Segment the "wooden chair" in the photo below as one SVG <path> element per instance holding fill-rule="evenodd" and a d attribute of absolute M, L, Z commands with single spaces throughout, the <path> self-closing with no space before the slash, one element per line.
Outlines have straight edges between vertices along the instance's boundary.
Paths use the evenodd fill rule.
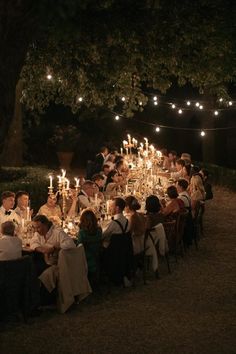
<path fill-rule="evenodd" d="M 163 223 L 163 226 L 165 230 L 165 232 L 167 239 L 169 247 L 169 252 L 171 253 L 175 253 L 176 235 L 176 225 L 177 221 L 175 220 L 170 220 L 172 221 L 167 221 Z M 177 257 L 176 260 L 177 262 Z"/>

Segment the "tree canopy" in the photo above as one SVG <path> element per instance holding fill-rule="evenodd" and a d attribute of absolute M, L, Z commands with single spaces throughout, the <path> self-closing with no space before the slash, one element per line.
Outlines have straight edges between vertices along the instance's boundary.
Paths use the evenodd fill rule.
<path fill-rule="evenodd" d="M 96 5 L 91 0 L 82 8 L 73 7 L 69 14 L 65 10 L 64 17 L 49 26 L 40 37 L 32 42 L 21 75 L 24 87 L 22 100 L 29 109 L 43 111 L 51 101 L 70 106 L 73 112 L 77 112 L 83 104 L 93 109 L 98 106 L 112 109 L 121 105 L 121 97 L 126 97 L 122 107 L 128 116 L 134 111 L 143 108 L 147 101 L 145 93 L 151 88 L 164 93 L 177 78 L 179 86 L 190 83 L 202 93 L 206 91 L 216 95 L 227 96 L 227 83 L 235 79 L 236 70 L 235 31 L 235 21 L 234 2 L 229 0 L 219 0 L 213 1 L 201 0 L 190 2 L 186 0 L 180 2 L 176 0 L 160 1 L 130 1 L 124 1 L 102 1 Z"/>

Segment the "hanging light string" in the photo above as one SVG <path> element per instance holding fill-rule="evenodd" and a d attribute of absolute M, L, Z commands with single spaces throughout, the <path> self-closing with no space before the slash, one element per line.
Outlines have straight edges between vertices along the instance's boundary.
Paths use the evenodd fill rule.
<path fill-rule="evenodd" d="M 116 113 L 118 112 L 110 111 L 114 116 L 117 121 L 121 118 L 128 119 L 132 119 L 132 121 L 134 121 L 147 125 L 154 127 L 159 128 L 158 132 L 160 131 L 160 128 L 176 130 L 194 131 L 198 132 L 215 131 L 219 131 L 236 129 L 236 126 L 223 127 L 211 128 L 196 128 L 180 127 L 165 125 L 160 124 L 156 123 L 148 122 L 141 120 L 133 118 L 129 118 L 121 114 Z"/>

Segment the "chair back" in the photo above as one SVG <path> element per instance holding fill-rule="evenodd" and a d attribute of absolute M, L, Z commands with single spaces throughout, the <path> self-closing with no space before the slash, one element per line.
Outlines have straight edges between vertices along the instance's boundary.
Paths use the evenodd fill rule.
<path fill-rule="evenodd" d="M 113 234 L 111 237 L 110 243 L 105 253 L 105 257 L 104 262 L 105 271 L 108 275 L 109 279 L 117 285 L 122 285 L 124 276 L 128 276 L 129 277 L 132 272 L 133 266 L 133 248 L 132 239 L 130 233 L 122 233 L 120 234 Z"/>
<path fill-rule="evenodd" d="M 30 256 L 24 256 L 16 260 L 4 261 L 0 261 L 0 317 L 14 312 L 21 311 L 26 321 L 31 311 L 39 302 L 39 293 L 38 282 L 35 274 L 33 269 L 32 260 Z"/>

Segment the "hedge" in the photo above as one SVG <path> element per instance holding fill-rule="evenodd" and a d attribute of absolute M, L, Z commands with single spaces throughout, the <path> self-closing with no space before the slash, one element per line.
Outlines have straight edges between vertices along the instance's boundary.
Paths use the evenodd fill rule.
<path fill-rule="evenodd" d="M 232 190 L 236 191 L 236 170 L 227 168 L 220 166 L 212 164 L 206 163 L 200 163 L 200 162 L 197 164 L 203 168 L 205 168 L 209 171 L 212 183 L 230 188 Z"/>
<path fill-rule="evenodd" d="M 0 169 L 0 193 L 6 190 L 9 190 L 15 192 L 22 190 L 27 191 L 30 195 L 31 206 L 34 210 L 34 213 L 38 211 L 39 207 L 45 203 L 47 199 L 49 180 L 48 178 L 50 173 L 54 174 L 54 171 L 48 169 L 44 167 L 24 167 L 20 168 L 10 167 L 5 167 Z"/>

